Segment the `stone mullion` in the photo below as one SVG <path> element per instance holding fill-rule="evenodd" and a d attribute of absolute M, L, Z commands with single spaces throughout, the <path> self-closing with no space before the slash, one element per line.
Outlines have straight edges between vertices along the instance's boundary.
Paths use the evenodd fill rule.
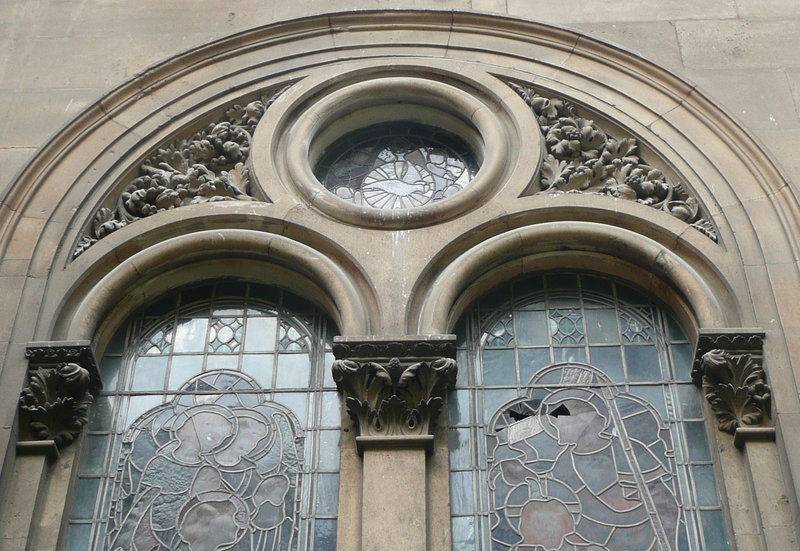
<path fill-rule="evenodd" d="M 332 370 L 338 388 L 343 395 L 347 412 L 353 421 L 357 451 L 362 457 L 360 549 L 364 551 L 424 551 L 428 548 L 427 535 L 427 457 L 434 449 L 433 429 L 446 405 L 446 394 L 456 383 L 455 336 L 443 335 L 384 340 L 373 338 L 337 338 L 334 342 L 335 361 Z"/>

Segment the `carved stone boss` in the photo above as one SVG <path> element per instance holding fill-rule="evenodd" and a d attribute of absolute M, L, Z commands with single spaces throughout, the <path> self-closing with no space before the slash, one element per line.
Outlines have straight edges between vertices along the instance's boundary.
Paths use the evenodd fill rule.
<path fill-rule="evenodd" d="M 692 372 L 693 382 L 703 390 L 718 420 L 718 426 L 721 431 L 735 435 L 735 443 L 739 448 L 749 439 L 774 439 L 774 428 L 770 424 L 771 393 L 762 364 L 764 332 L 758 329 L 707 329 L 700 332 Z"/>
<path fill-rule="evenodd" d="M 455 358 L 455 338 L 452 334 L 387 340 L 335 338 L 333 348 L 335 360 L 332 368 L 333 376 L 339 390 L 344 394 L 347 411 L 355 424 L 359 449 L 365 446 L 396 446 L 422 444 L 430 450 L 432 445 L 432 430 L 445 403 L 446 394 L 455 384 L 457 369 Z"/>
<path fill-rule="evenodd" d="M 58 448 L 62 448 L 76 439 L 87 422 L 88 408 L 94 396 L 102 387 L 99 371 L 89 341 L 63 341 L 59 342 L 33 342 L 28 344 L 25 353 L 28 363 L 26 382 L 19 399 L 23 429 L 29 438 L 40 441 L 53 441 Z"/>

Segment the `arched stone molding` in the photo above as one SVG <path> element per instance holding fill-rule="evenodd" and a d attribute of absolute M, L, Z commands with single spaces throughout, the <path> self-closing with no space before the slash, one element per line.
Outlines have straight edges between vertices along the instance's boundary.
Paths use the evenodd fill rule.
<path fill-rule="evenodd" d="M 197 281 L 233 277 L 255 282 L 279 285 L 320 304 L 333 318 L 343 331 L 369 333 L 371 321 L 377 319 L 376 302 L 369 285 L 352 265 L 349 270 L 315 249 L 283 236 L 252 230 L 222 228 L 186 233 L 160 241 L 120 261 L 112 249 L 81 275 L 56 308 L 58 314 L 50 331 L 53 339 L 66 340 L 94 339 L 101 350 L 116 329 L 136 308 L 166 292 Z M 113 269 L 106 271 L 109 261 L 119 262 Z"/>
<path fill-rule="evenodd" d="M 667 245 L 620 227 L 586 221 L 552 221 L 519 227 L 490 237 L 471 248 L 433 262 L 428 271 L 420 278 L 417 292 L 409 303 L 409 332 L 429 333 L 446 332 L 452 328 L 462 313 L 473 301 L 496 285 L 524 274 L 555 269 L 578 269 L 610 274 L 627 280 L 651 292 L 673 309 L 690 332 L 696 334 L 699 327 L 740 326 L 742 308 L 736 301 L 730 284 L 711 260 L 686 243 L 678 244 L 678 237 L 673 235 Z"/>

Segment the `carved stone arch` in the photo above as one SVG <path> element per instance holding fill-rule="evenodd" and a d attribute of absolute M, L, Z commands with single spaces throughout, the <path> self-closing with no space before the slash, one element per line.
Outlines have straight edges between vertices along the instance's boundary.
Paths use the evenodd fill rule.
<path fill-rule="evenodd" d="M 369 333 L 370 320 L 377 319 L 375 300 L 356 268 L 345 269 L 337 261 L 310 247 L 282 236 L 255 230 L 218 229 L 189 233 L 158 242 L 125 258 L 110 270 L 108 261 L 118 259 L 111 253 L 99 258 L 76 274 L 74 285 L 56 307 L 58 315 L 49 332 L 55 339 L 92 339 L 100 351 L 118 325 L 139 306 L 163 293 L 203 279 L 238 278 L 254 282 L 279 285 L 320 304 L 344 331 Z"/>
<path fill-rule="evenodd" d="M 590 222 L 550 222 L 517 228 L 494 236 L 473 247 L 431 263 L 420 282 L 409 308 L 409 330 L 421 332 L 445 332 L 452 328 L 463 311 L 478 297 L 500 283 L 528 273 L 553 269 L 579 269 L 605 273 L 625 279 L 653 293 L 672 308 L 690 332 L 696 333 L 700 327 L 739 326 L 744 307 L 736 303 L 736 297 L 731 290 L 733 285 L 718 268 L 722 259 L 712 251 L 703 251 L 689 246 L 669 247 L 658 241 L 618 227 Z M 678 237 L 662 231 L 661 239 L 669 243 Z"/>

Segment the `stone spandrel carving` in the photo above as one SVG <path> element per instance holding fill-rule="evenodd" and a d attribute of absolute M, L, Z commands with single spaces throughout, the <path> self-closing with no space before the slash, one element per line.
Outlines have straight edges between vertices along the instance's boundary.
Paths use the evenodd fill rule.
<path fill-rule="evenodd" d="M 509 86 L 522 97 L 536 115 L 544 137 L 545 151 L 537 193 L 594 193 L 637 202 L 668 213 L 692 226 L 716 242 L 718 238 L 714 227 L 696 200 L 680 183 L 671 181 L 659 170 L 643 162 L 638 155 L 638 144 L 634 137 L 620 138 L 611 137 L 591 120 L 581 117 L 576 107 L 565 100 L 545 97 L 537 93 L 531 86 L 509 81 Z"/>
<path fill-rule="evenodd" d="M 359 436 L 390 436 L 407 435 L 420 436 L 430 434 L 442 408 L 447 390 L 454 386 L 456 375 L 456 361 L 448 357 L 411 363 L 401 361 L 395 357 L 385 363 L 379 363 L 370 361 L 338 360 L 333 363 L 333 377 L 340 391 L 344 393 L 347 410 L 357 427 Z"/>
<path fill-rule="evenodd" d="M 762 425 L 770 418 L 771 393 L 762 364 L 762 351 L 763 333 L 750 333 L 700 334 L 692 374 L 693 382 L 704 390 L 705 395 L 717 417 L 719 430 L 732 434 L 736 433 L 737 428 Z"/>
<path fill-rule="evenodd" d="M 37 440 L 53 440 L 60 449 L 77 438 L 88 419 L 87 412 L 93 397 L 89 391 L 91 378 L 88 370 L 75 363 L 64 363 L 55 368 L 37 366 L 29 372 L 28 383 L 22 390 L 19 401 L 21 410 L 28 416 L 31 435 Z"/>
<path fill-rule="evenodd" d="M 178 139 L 158 149 L 139 166 L 139 176 L 130 181 L 118 198 L 113 208 L 103 207 L 96 212 L 89 227 L 75 248 L 73 258 L 77 257 L 99 240 L 132 222 L 160 212 L 191 204 L 218 201 L 256 201 L 250 194 L 250 171 L 245 165 L 250 153 L 251 138 L 256 126 L 268 108 L 289 86 L 285 86 L 270 91 L 245 105 L 235 104 L 225 111 L 224 116 L 188 137 Z"/>

